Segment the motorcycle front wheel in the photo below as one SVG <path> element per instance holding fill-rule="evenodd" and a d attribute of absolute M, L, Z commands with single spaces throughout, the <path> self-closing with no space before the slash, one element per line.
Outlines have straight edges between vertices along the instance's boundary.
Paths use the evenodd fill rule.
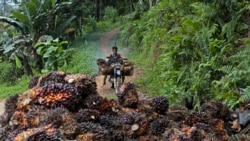
<path fill-rule="evenodd" d="M 121 78 L 119 77 L 117 77 L 115 83 L 114 81 L 115 93 L 118 94 L 118 91 L 121 84 Z"/>

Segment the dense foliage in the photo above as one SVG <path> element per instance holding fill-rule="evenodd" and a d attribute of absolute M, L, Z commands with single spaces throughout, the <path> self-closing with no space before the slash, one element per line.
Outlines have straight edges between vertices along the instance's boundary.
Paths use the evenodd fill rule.
<path fill-rule="evenodd" d="M 250 72 L 249 67 L 249 58 L 247 54 L 249 54 L 249 21 L 248 21 L 250 5 L 248 1 L 243 1 L 225 0 L 221 1 L 217 0 L 210 1 L 188 0 L 179 0 L 177 1 L 165 0 L 159 2 L 156 6 L 152 7 L 148 12 L 141 14 L 140 19 L 133 20 L 134 14 L 124 17 L 131 21 L 123 27 L 123 31 L 122 36 L 125 42 L 136 51 L 138 63 L 145 67 L 145 76 L 141 82 L 145 86 L 149 93 L 166 96 L 173 102 L 178 103 L 182 102 L 183 98 L 194 96 L 196 105 L 197 106 L 208 100 L 219 99 L 223 100 L 232 108 L 244 100 L 250 98 L 250 94 L 247 90 L 245 96 L 240 98 L 239 92 L 239 88 L 248 88 L 250 81 L 249 77 Z"/>

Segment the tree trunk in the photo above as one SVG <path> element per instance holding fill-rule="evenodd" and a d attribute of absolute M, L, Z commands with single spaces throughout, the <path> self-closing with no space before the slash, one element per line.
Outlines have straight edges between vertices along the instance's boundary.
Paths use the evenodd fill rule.
<path fill-rule="evenodd" d="M 25 55 L 22 59 L 21 57 L 23 67 L 24 73 L 29 76 L 33 75 L 32 69 L 31 68 L 28 62 L 28 60 L 26 56 Z"/>
<path fill-rule="evenodd" d="M 100 19 L 100 0 L 95 0 L 96 6 L 96 20 L 99 21 Z"/>

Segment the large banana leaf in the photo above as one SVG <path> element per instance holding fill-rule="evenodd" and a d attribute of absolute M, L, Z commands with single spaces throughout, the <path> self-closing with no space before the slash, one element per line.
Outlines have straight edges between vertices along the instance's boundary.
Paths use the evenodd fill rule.
<path fill-rule="evenodd" d="M 26 37 L 22 38 L 17 38 L 10 41 L 3 46 L 1 47 L 3 51 L 4 54 L 11 52 L 15 50 L 16 50 L 17 47 L 20 43 L 25 44 L 31 43 L 32 39 L 29 37 Z"/>
<path fill-rule="evenodd" d="M 25 33 L 25 25 L 23 23 L 16 20 L 8 17 L 0 16 L 0 21 L 2 21 L 14 26 L 15 27 L 19 29 L 24 33 Z"/>

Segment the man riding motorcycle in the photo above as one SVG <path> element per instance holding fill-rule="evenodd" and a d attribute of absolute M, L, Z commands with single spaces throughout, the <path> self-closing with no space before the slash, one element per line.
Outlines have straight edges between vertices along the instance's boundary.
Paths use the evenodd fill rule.
<path fill-rule="evenodd" d="M 113 46 L 112 49 L 112 54 L 109 55 L 111 56 L 106 57 L 110 60 L 108 60 L 108 64 L 110 64 L 110 65 L 115 63 L 119 63 L 122 64 L 123 60 L 122 62 L 122 57 L 121 56 L 118 52 L 118 50 L 117 46 Z M 114 89 L 114 82 L 112 82 L 111 88 Z M 110 79 L 115 76 L 111 75 L 110 74 Z M 123 79 L 124 81 L 124 76 Z"/>

